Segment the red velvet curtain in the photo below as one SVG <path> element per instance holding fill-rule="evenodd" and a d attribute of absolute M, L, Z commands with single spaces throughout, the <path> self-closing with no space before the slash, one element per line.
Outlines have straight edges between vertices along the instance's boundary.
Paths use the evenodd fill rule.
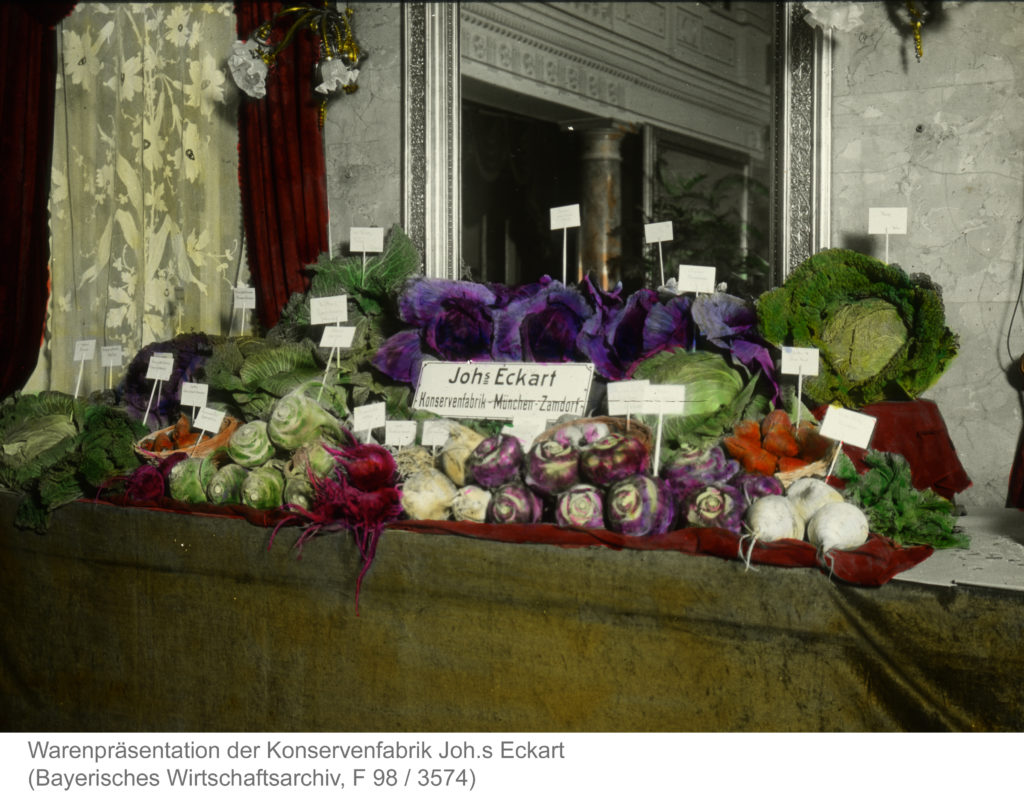
<path fill-rule="evenodd" d="M 250 271 L 257 296 L 257 313 L 262 324 L 269 328 L 279 320 L 281 310 L 293 292 L 307 290 L 309 277 L 303 270 L 328 249 L 327 234 L 328 218 L 323 140 L 318 124 L 319 101 L 313 90 L 313 69 L 319 54 L 310 34 L 301 30 L 268 75 L 266 97 L 258 100 L 244 97 L 239 119 L 240 177 Z M 237 2 L 235 8 L 240 39 L 248 39 L 255 28 L 281 8 L 281 2 Z"/>
<path fill-rule="evenodd" d="M 0 185 L 0 252 L 4 255 L 0 271 L 0 307 L 3 311 L 4 356 L 0 358 L 0 398 L 22 388 L 35 367 L 43 336 L 49 288 L 48 204 L 52 150 L 56 65 L 56 33 L 53 27 L 74 8 L 74 3 L 25 2 L 0 4 L 0 174 L 4 175 Z"/>

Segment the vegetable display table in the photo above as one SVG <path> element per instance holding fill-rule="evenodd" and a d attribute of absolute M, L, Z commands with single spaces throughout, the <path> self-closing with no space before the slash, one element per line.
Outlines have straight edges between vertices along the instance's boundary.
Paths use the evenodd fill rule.
<path fill-rule="evenodd" d="M 61 507 L 44 536 L 12 528 L 16 497 L 0 493 L 0 568 L 4 622 L 0 636 L 0 714 L 8 730 L 155 731 L 696 731 L 1023 730 L 1024 721 L 1024 596 L 1012 589 L 944 584 L 942 552 L 878 589 L 844 585 L 818 570 L 769 567 L 748 570 L 738 561 L 680 553 L 489 542 L 458 536 L 386 531 L 362 588 L 359 617 L 352 598 L 360 559 L 348 535 L 331 535 L 311 540 L 297 559 L 294 529 L 283 529 L 269 551 L 270 530 L 238 520 L 84 503 Z M 924 583 L 912 579 L 918 569 L 927 571 Z"/>

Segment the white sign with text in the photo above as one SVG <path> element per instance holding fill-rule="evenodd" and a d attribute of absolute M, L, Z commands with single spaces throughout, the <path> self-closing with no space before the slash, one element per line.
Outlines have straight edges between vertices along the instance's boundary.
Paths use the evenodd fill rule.
<path fill-rule="evenodd" d="M 412 404 L 413 409 L 433 412 L 448 417 L 495 419 L 512 419 L 522 415 L 538 415 L 544 418 L 553 418 L 566 414 L 585 415 L 594 372 L 593 364 L 585 363 L 544 364 L 520 362 L 488 362 L 484 363 L 428 361 L 423 364 Z"/>

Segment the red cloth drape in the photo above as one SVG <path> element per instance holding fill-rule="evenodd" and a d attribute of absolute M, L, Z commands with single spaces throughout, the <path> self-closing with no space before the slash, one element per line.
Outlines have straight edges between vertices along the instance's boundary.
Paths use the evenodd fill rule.
<path fill-rule="evenodd" d="M 970 487 L 972 482 L 960 461 L 940 411 L 934 401 L 919 398 L 911 401 L 884 401 L 864 406 L 859 411 L 876 419 L 870 446 L 873 450 L 902 454 L 910 465 L 913 486 L 919 490 L 930 488 L 943 497 L 953 500 L 956 494 Z M 843 449 L 858 470 L 862 471 L 866 468 L 863 461 L 864 450 L 845 443 Z M 818 420 L 824 417 L 828 406 L 822 406 L 813 411 Z"/>
<path fill-rule="evenodd" d="M 0 3 L 0 172 L 3 176 L 0 193 L 0 253 L 4 254 L 0 273 L 0 308 L 3 312 L 4 357 L 0 358 L 0 398 L 22 388 L 35 367 L 42 339 L 49 288 L 48 202 L 52 153 L 56 64 L 56 23 L 74 8 L 74 3 Z"/>
<path fill-rule="evenodd" d="M 279 320 L 280 312 L 292 293 L 308 290 L 309 277 L 303 270 L 328 249 L 327 234 L 328 216 L 325 167 L 322 136 L 318 124 L 319 102 L 313 91 L 313 71 L 318 55 L 315 43 L 307 31 L 300 31 L 282 54 L 267 78 L 267 96 L 259 100 L 243 97 L 239 120 L 240 178 L 250 272 L 257 297 L 257 313 L 262 324 L 269 328 Z M 255 28 L 283 7 L 281 2 L 236 2 L 235 7 L 239 38 L 247 40 Z M 282 20 L 283 25 L 293 21 L 293 17 Z"/>

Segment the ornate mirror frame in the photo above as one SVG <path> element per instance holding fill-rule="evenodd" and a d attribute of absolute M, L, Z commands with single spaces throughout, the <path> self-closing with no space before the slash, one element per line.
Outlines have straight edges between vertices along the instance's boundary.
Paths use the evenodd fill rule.
<path fill-rule="evenodd" d="M 461 120 L 459 3 L 402 3 L 403 67 L 403 226 L 424 255 L 425 273 L 431 277 L 463 278 L 460 248 L 461 192 Z M 812 253 L 829 246 L 831 49 L 830 35 L 803 22 L 804 9 L 800 2 L 781 2 L 776 4 L 776 95 L 773 127 L 772 256 L 777 282 Z"/>

